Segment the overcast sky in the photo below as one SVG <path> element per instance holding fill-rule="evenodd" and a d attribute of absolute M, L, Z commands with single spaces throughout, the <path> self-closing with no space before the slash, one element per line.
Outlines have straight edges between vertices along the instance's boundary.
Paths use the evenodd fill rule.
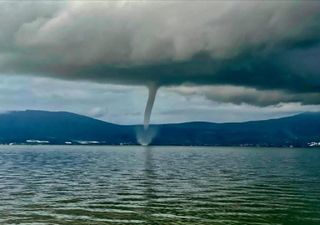
<path fill-rule="evenodd" d="M 14 110 L 37 109 L 55 111 L 68 111 L 86 115 L 107 121 L 123 124 L 141 124 L 143 120 L 143 113 L 147 98 L 147 88 L 138 86 L 100 84 L 82 81 L 73 82 L 48 78 L 44 78 L 24 76 L 3 76 L 0 82 L 1 95 L 0 96 L 0 111 Z M 152 116 L 152 123 L 159 123 L 193 121 L 212 121 L 216 122 L 235 121 L 241 121 L 279 117 L 307 111 L 319 111 L 319 105 L 302 105 L 299 103 L 290 103 L 274 105 L 262 107 L 243 104 L 237 105 L 230 103 L 224 103 L 212 101 L 200 93 L 180 94 L 181 90 L 177 88 L 171 88 L 163 87 L 159 89 Z"/>
<path fill-rule="evenodd" d="M 320 111 L 320 3 L 316 1 L 242 1 L 204 2 L 134 1 L 86 2 L 82 1 L 56 2 L 23 1 L 25 2 L 1 2 L 0 13 L 2 21 L 0 25 L 0 111 L 34 109 L 70 111 L 117 123 L 126 124 L 141 123 L 150 85 L 159 87 L 152 116 L 152 123 L 159 123 L 189 121 L 241 121 L 279 117 L 306 111 Z"/>

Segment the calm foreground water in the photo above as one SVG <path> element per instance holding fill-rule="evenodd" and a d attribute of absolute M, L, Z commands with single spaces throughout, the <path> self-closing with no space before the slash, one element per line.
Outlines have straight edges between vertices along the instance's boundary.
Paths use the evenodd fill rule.
<path fill-rule="evenodd" d="M 320 149 L 278 149 L 244 148 L 151 147 L 116 147 L 8 146 L 1 146 L 0 151 L 0 224 L 32 224 L 36 225 L 50 224 L 87 225 L 110 224 L 230 224 L 236 225 L 257 224 L 320 225 Z"/>

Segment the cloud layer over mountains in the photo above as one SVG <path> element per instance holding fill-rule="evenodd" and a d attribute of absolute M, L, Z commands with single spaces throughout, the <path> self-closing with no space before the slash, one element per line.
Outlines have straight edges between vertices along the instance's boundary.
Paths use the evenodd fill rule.
<path fill-rule="evenodd" d="M 303 104 L 319 104 L 320 74 L 320 1 L 272 1 L 176 2 L 124 1 L 96 2 L 84 2 L 25 2 L 1 3 L 0 12 L 1 17 L 0 32 L 0 74 L 47 76 L 70 80 L 80 79 L 89 81 L 135 85 L 148 85 L 152 83 L 161 86 L 172 86 L 187 84 L 183 91 L 176 89 L 181 93 L 201 93 L 215 101 L 252 104 L 261 106 L 277 104 L 281 102 L 299 102 Z"/>

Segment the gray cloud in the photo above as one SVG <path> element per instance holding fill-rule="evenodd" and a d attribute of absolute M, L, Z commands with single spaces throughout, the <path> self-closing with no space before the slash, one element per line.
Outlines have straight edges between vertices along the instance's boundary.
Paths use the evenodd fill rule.
<path fill-rule="evenodd" d="M 276 90 L 259 90 L 252 88 L 241 87 L 235 86 L 200 86 L 202 87 L 185 86 L 176 88 L 171 88 L 172 91 L 179 93 L 183 95 L 200 95 L 204 96 L 208 99 L 216 102 L 227 103 L 232 103 L 237 105 L 246 104 L 254 105 L 263 107 L 267 106 L 276 105 L 283 103 L 297 103 L 320 105 L 320 93 L 293 93 Z"/>
<path fill-rule="evenodd" d="M 80 79 L 98 82 L 147 85 L 152 82 L 161 85 L 178 85 L 188 83 L 200 85 L 219 85 L 238 86 L 240 89 L 226 90 L 227 94 L 221 95 L 213 89 L 205 94 L 209 99 L 223 102 L 246 103 L 264 106 L 281 102 L 301 102 L 305 104 L 319 104 L 320 69 L 315 57 L 320 55 L 320 3 L 315 1 L 267 1 L 181 2 L 79 2 L 40 3 L 33 2 L 19 3 L 1 3 L 0 13 L 3 19 L 0 28 L 0 73 L 48 76 L 57 78 L 75 80 Z"/>

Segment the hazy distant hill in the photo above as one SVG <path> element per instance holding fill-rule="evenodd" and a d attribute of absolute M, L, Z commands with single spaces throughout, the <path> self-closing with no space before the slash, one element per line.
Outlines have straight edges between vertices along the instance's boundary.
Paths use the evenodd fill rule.
<path fill-rule="evenodd" d="M 162 125 L 160 126 L 158 134 L 153 143 L 158 144 L 164 143 L 169 144 L 178 144 L 179 140 L 183 140 L 183 143 L 187 145 L 223 145 L 227 146 L 238 145 L 283 146 L 305 146 L 311 142 L 320 142 L 320 113 L 304 113 L 297 115 L 284 118 L 259 121 L 236 123 L 216 123 L 196 122 L 180 124 Z"/>
<path fill-rule="evenodd" d="M 306 146 L 311 142 L 320 142 L 320 113 L 305 113 L 285 118 L 239 123 L 218 123 L 196 122 L 174 124 L 154 125 L 153 127 L 157 130 L 157 134 L 152 143 L 155 145 L 215 145 L 234 146 L 245 145 L 254 146 L 258 145 L 263 146 Z M 0 114 L 0 143 L 4 144 L 15 143 L 27 143 L 31 144 L 38 143 L 61 144 L 110 144 L 114 145 L 125 144 L 137 144 L 136 137 L 136 126 L 126 126 L 109 123 L 88 117 L 66 112 L 54 112 L 27 110 Z"/>
<path fill-rule="evenodd" d="M 93 141 L 104 142 L 110 144 L 117 144 L 124 142 L 136 143 L 135 132 L 131 126 L 122 126 L 94 119 L 89 117 L 67 112 L 52 112 L 33 110 L 28 110 L 26 111 L 16 111 L 4 114 L 0 114 L 0 143 L 24 142 L 28 139 L 30 144 L 32 140 L 45 140 L 55 144 L 63 144 L 70 141 L 76 142 L 77 141 Z"/>

